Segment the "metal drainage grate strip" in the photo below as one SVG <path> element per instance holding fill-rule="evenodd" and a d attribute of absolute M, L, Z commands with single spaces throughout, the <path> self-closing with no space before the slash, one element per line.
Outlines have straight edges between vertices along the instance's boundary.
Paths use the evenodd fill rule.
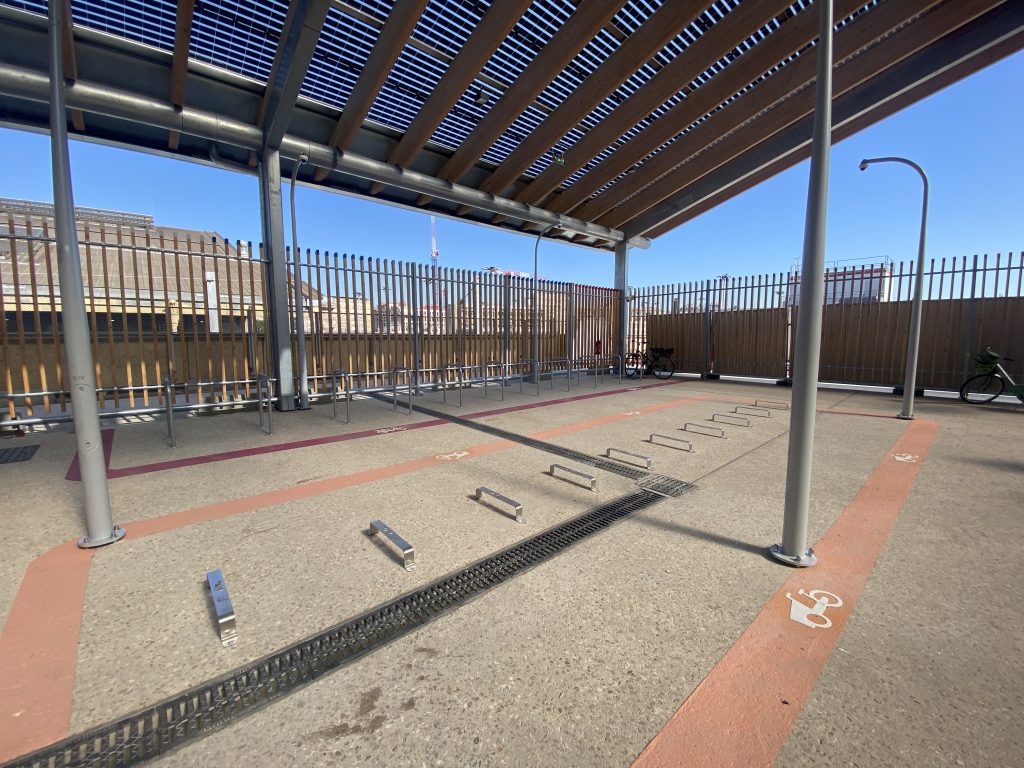
<path fill-rule="evenodd" d="M 457 572 L 255 662 L 136 713 L 65 740 L 5 764 L 5 768 L 76 768 L 80 766 L 129 766 L 159 756 L 241 718 L 329 672 L 368 653 L 455 608 L 639 510 L 661 501 L 662 496 L 639 489 L 477 562 Z"/>
<path fill-rule="evenodd" d="M 678 497 L 687 492 L 694 489 L 695 486 L 687 482 L 666 476 L 653 474 L 637 481 L 636 485 L 643 489 L 660 495 L 666 497 Z"/>
<path fill-rule="evenodd" d="M 39 447 L 37 443 L 36 445 L 21 446 L 13 448 L 0 449 L 0 464 L 6 464 L 27 461 L 32 459 Z"/>

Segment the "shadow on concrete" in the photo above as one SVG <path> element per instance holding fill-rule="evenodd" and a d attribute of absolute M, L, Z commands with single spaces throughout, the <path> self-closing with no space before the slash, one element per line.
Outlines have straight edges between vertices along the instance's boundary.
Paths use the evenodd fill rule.
<path fill-rule="evenodd" d="M 669 532 L 683 534 L 701 540 L 735 549 L 741 551 L 767 557 L 767 546 L 760 544 L 755 544 L 673 522 L 668 522 L 635 515 L 635 520 L 646 525 L 662 529 Z"/>
<path fill-rule="evenodd" d="M 960 457 L 960 462 L 997 470 L 1020 473 L 1024 473 L 1024 460 L 1019 459 L 1001 458 L 984 458 L 969 456 Z"/>

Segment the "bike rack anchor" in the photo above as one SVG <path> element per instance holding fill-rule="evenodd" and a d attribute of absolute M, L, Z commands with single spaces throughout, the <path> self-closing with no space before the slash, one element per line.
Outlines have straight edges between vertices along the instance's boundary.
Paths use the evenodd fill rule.
<path fill-rule="evenodd" d="M 613 452 L 643 460 L 646 464 L 646 469 L 651 469 L 653 465 L 650 457 L 622 449 L 620 448 L 610 447 L 606 449 L 605 457 L 612 458 L 611 453 Z M 635 463 L 627 461 L 623 463 Z M 616 459 L 619 461 L 624 461 L 620 459 Z"/>
<path fill-rule="evenodd" d="M 743 416 L 728 414 L 714 413 L 710 420 L 711 421 L 718 421 L 727 424 L 737 426 L 750 427 L 750 419 Z"/>
<path fill-rule="evenodd" d="M 378 519 L 371 522 L 368 534 L 371 536 L 380 533 L 402 551 L 404 568 L 408 571 L 416 571 L 415 554 L 414 549 L 410 544 L 383 521 Z"/>
<path fill-rule="evenodd" d="M 686 448 L 682 448 L 672 445 L 663 446 L 677 449 L 678 450 L 684 450 L 689 452 L 693 452 L 693 445 L 692 441 L 665 435 L 655 433 L 650 435 L 648 442 L 654 445 L 658 445 L 660 444 L 655 442 L 655 438 L 686 444 Z"/>
<path fill-rule="evenodd" d="M 523 524 L 527 522 L 523 516 L 523 509 L 522 504 L 503 495 L 487 487 L 478 487 L 475 492 L 475 497 L 479 502 L 484 494 L 512 507 L 515 514 L 515 519 L 517 523 Z"/>
<path fill-rule="evenodd" d="M 593 491 L 597 490 L 597 478 L 593 476 L 561 464 L 551 464 L 547 473 L 554 478 L 556 469 L 561 470 L 567 473 L 583 479 L 589 484 L 589 489 Z M 571 478 L 561 478 L 578 485 L 584 486 L 584 483 L 581 483 Z"/>
<path fill-rule="evenodd" d="M 697 423 L 687 422 L 681 430 L 698 434 L 724 439 L 726 439 L 724 429 L 703 424 Z M 714 430 L 717 434 L 710 431 Z"/>

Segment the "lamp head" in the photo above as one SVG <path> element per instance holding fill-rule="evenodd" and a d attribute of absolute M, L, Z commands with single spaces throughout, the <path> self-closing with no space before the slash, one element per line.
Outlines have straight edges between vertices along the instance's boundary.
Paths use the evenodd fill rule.
<path fill-rule="evenodd" d="M 863 159 L 859 165 L 859 170 L 864 171 L 868 167 L 869 163 L 867 159 Z"/>

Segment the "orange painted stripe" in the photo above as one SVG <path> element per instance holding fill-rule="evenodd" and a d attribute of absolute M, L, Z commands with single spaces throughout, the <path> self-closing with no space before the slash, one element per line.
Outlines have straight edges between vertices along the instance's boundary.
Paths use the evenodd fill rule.
<path fill-rule="evenodd" d="M 95 549 L 80 550 L 73 542 L 66 542 L 35 558 L 28 566 L 0 637 L 0 762 L 53 741 L 57 723 L 61 733 L 66 734 L 71 714 L 81 616 L 85 598 L 89 566 Z M 73 663 L 66 663 L 70 652 Z"/>
<path fill-rule="evenodd" d="M 663 768 L 685 765 L 689 768 L 771 766 L 776 759 L 834 647 L 889 536 L 937 431 L 936 422 L 913 420 L 815 549 L 819 564 L 809 569 L 797 569 L 765 606 L 753 622 L 634 762 L 634 768 Z M 825 615 L 833 624 L 828 628 L 811 628 L 790 619 L 791 595 L 810 606 L 815 600 L 799 595 L 800 591 L 825 590 L 841 597 L 843 606 L 826 608 Z M 895 460 L 898 453 L 918 456 L 914 464 Z"/>
<path fill-rule="evenodd" d="M 66 542 L 34 560 L 26 571 L 0 638 L 0 732 L 0 763 L 66 737 L 69 733 L 78 648 L 78 635 L 83 613 L 89 563 L 95 550 L 79 550 L 73 542 Z M 516 447 L 517 443 L 500 440 L 459 450 L 466 455 L 455 458 L 454 453 L 428 456 L 392 465 L 202 506 L 124 525 L 127 539 L 140 538 L 360 485 Z M 699 395 L 549 429 L 529 436 L 538 439 L 545 439 L 625 420 L 640 414 L 656 412 L 705 399 Z"/>

